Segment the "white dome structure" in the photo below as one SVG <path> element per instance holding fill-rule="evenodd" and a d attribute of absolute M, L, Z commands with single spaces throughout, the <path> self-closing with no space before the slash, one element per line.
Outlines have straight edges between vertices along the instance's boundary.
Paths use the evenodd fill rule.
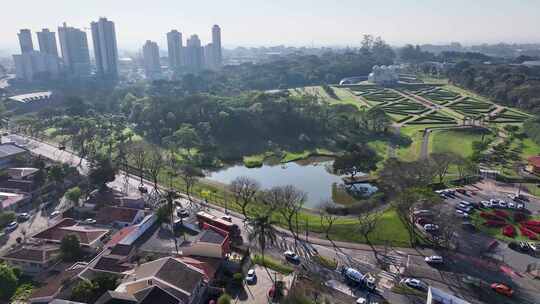
<path fill-rule="evenodd" d="M 389 85 L 394 85 L 399 81 L 399 77 L 400 67 L 395 65 L 387 66 L 380 66 L 374 65 L 372 71 L 368 77 L 368 81 L 375 84 L 384 86 Z"/>

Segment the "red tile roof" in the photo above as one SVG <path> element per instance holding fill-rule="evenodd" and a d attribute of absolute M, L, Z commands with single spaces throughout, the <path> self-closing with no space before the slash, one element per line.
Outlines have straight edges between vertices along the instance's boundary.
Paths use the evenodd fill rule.
<path fill-rule="evenodd" d="M 105 229 L 100 229 L 92 227 L 84 226 L 77 225 L 77 222 L 73 219 L 69 218 L 65 218 L 56 224 L 34 235 L 33 238 L 46 240 L 51 241 L 60 242 L 65 236 L 70 235 L 75 235 L 79 240 L 81 244 L 88 246 L 92 244 L 96 241 L 101 238 L 109 231 Z"/>
<path fill-rule="evenodd" d="M 106 247 L 112 247 L 119 243 L 121 241 L 127 236 L 134 230 L 138 227 L 135 226 L 129 226 L 120 230 L 112 236 L 108 243 L 107 242 Z"/>
<path fill-rule="evenodd" d="M 42 246 L 27 246 L 15 249 L 9 252 L 1 258 L 6 259 L 12 259 L 29 261 L 39 263 L 44 263 L 48 261 L 56 255 L 58 255 L 60 250 L 57 245 L 44 245 Z"/>
<path fill-rule="evenodd" d="M 77 268 L 79 269 L 66 270 L 58 273 L 47 278 L 44 282 L 39 282 L 42 283 L 42 287 L 33 290 L 32 295 L 31 293 L 30 299 L 33 299 L 47 297 L 53 297 L 60 291 L 67 281 L 72 279 L 81 272 L 85 268 Z"/>
<path fill-rule="evenodd" d="M 96 217 L 96 220 L 98 224 L 108 225 L 117 222 L 121 222 L 132 223 L 140 210 L 138 209 L 122 207 L 112 207 L 108 206 L 100 209 Z"/>

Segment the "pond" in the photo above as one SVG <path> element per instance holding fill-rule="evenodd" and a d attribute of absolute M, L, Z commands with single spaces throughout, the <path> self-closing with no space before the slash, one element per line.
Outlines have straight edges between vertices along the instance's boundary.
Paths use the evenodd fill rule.
<path fill-rule="evenodd" d="M 275 186 L 292 185 L 307 193 L 307 199 L 305 207 L 310 208 L 317 208 L 321 202 L 329 200 L 332 201 L 332 189 L 333 185 L 341 186 L 343 182 L 340 176 L 330 173 L 328 169 L 331 167 L 332 161 L 328 160 L 312 159 L 314 160 L 298 162 L 292 162 L 284 164 L 270 165 L 266 164 L 258 168 L 248 168 L 243 165 L 235 165 L 215 172 L 211 172 L 207 175 L 207 179 L 218 182 L 228 184 L 234 180 L 237 176 L 245 176 L 258 180 L 264 190 Z M 375 192 L 377 188 L 369 184 L 356 184 L 356 188 L 361 190 L 367 196 Z M 340 189 L 343 187 L 334 187 Z"/>

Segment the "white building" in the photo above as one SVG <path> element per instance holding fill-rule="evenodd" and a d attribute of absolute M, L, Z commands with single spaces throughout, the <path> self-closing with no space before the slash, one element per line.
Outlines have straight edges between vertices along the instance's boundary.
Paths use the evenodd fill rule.
<path fill-rule="evenodd" d="M 372 68 L 372 72 L 369 74 L 368 79 L 369 82 L 379 85 L 391 85 L 396 84 L 399 80 L 399 76 L 400 68 L 394 65 L 388 66 L 377 66 L 377 65 Z"/>
<path fill-rule="evenodd" d="M 58 28 L 58 31 L 63 63 L 66 70 L 71 76 L 78 77 L 88 77 L 90 73 L 90 60 L 87 36 L 85 32 L 79 29 L 72 27 L 68 27 L 65 22 L 63 26 Z"/>
<path fill-rule="evenodd" d="M 182 33 L 176 30 L 173 30 L 167 33 L 168 54 L 169 64 L 170 69 L 176 69 L 180 68 L 183 64 L 182 52 L 183 46 Z"/>
<path fill-rule="evenodd" d="M 148 79 L 161 79 L 161 68 L 159 51 L 159 47 L 157 43 L 149 40 L 147 40 L 142 49 L 143 53 L 143 60 L 144 64 L 145 74 Z"/>
<path fill-rule="evenodd" d="M 212 47 L 211 45 L 212 51 L 212 68 L 217 69 L 221 68 L 222 64 L 222 52 L 221 33 L 221 29 L 218 25 L 214 25 L 212 28 Z"/>
<path fill-rule="evenodd" d="M 58 57 L 58 51 L 55 33 L 50 31 L 49 30 L 49 29 L 44 28 L 41 32 L 37 32 L 38 41 L 40 52 L 45 54 L 49 54 Z"/>
<path fill-rule="evenodd" d="M 95 57 L 97 72 L 98 76 L 104 79 L 114 80 L 118 78 L 118 53 L 116 36 L 114 23 L 106 18 L 101 18 L 96 22 L 92 22 L 91 27 Z"/>

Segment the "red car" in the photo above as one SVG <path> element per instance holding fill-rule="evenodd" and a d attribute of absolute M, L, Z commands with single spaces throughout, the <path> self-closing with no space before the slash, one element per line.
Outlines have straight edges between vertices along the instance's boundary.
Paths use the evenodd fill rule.
<path fill-rule="evenodd" d="M 500 283 L 493 283 L 492 285 L 491 283 L 491 288 L 496 292 L 505 296 L 510 297 L 513 295 L 514 291 L 508 286 L 504 284 Z"/>

